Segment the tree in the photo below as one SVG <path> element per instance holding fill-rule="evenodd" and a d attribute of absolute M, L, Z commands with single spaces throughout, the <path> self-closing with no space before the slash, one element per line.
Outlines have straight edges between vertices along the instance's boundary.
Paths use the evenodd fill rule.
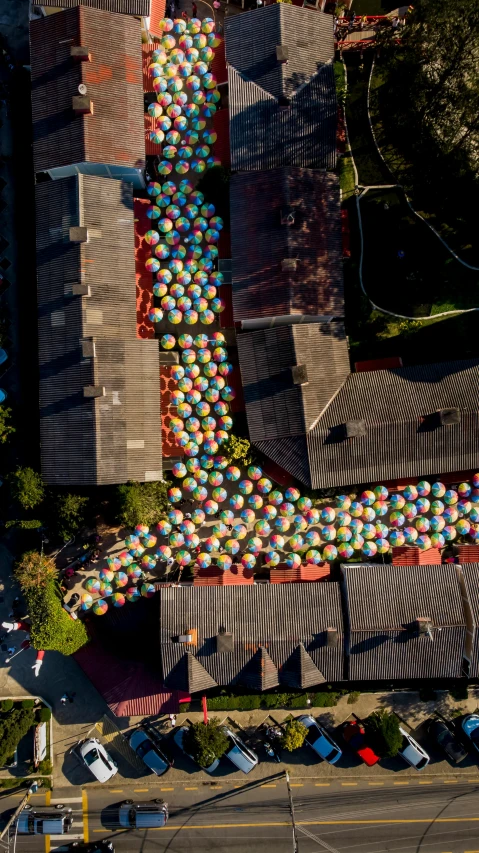
<path fill-rule="evenodd" d="M 57 495 L 54 501 L 54 516 L 53 525 L 60 538 L 64 541 L 68 540 L 78 532 L 85 522 L 86 510 L 89 502 L 89 498 L 76 494 L 68 493 Z"/>
<path fill-rule="evenodd" d="M 303 744 L 307 734 L 307 729 L 302 722 L 296 719 L 290 719 L 286 725 L 283 736 L 281 739 L 281 744 L 284 749 L 291 752 L 301 747 Z"/>
<path fill-rule="evenodd" d="M 15 427 L 11 424 L 12 418 L 12 410 L 10 407 L 0 406 L 0 444 L 4 444 L 8 441 L 10 436 L 15 432 Z"/>
<path fill-rule="evenodd" d="M 223 730 L 220 726 L 218 718 L 212 718 L 206 725 L 202 722 L 191 724 L 184 738 L 184 745 L 186 750 L 200 766 L 207 767 L 211 765 L 215 759 L 219 758 L 225 753 L 229 746 L 229 741 Z"/>
<path fill-rule="evenodd" d="M 0 767 L 5 765 L 6 761 L 13 755 L 18 744 L 35 722 L 34 714 L 31 709 L 13 709 L 0 720 Z"/>
<path fill-rule="evenodd" d="M 239 437 L 230 432 L 227 442 L 222 446 L 222 451 L 226 457 L 235 463 L 245 466 L 252 464 L 253 460 L 253 455 L 250 443 L 248 439 Z"/>
<path fill-rule="evenodd" d="M 365 727 L 369 743 L 372 749 L 381 757 L 392 757 L 396 755 L 401 747 L 402 741 L 402 736 L 399 730 L 399 718 L 393 713 L 383 709 L 373 712 L 365 721 Z"/>
<path fill-rule="evenodd" d="M 156 523 L 169 507 L 167 495 L 167 482 L 159 481 L 145 483 L 131 482 L 117 486 L 117 522 L 127 527 L 131 528 L 140 523 L 144 523 L 150 526 Z"/>
<path fill-rule="evenodd" d="M 51 650 L 57 651 L 64 655 L 71 655 L 88 642 L 88 636 L 84 624 L 79 620 L 73 620 L 62 606 L 59 590 L 54 582 L 51 580 L 42 586 L 30 587 L 24 591 L 28 612 L 31 622 L 30 638 L 32 646 L 36 649 Z"/>
<path fill-rule="evenodd" d="M 44 486 L 40 475 L 31 468 L 27 467 L 23 468 L 18 468 L 10 477 L 10 485 L 13 498 L 26 510 L 32 509 L 43 501 L 44 497 Z"/>
<path fill-rule="evenodd" d="M 30 589 L 43 588 L 57 579 L 57 570 L 54 561 L 46 556 L 41 554 L 37 550 L 24 553 L 14 568 L 14 574 L 24 592 Z"/>

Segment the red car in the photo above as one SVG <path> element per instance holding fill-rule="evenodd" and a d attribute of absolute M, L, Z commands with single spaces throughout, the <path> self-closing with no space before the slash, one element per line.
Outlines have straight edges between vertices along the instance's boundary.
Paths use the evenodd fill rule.
<path fill-rule="evenodd" d="M 361 759 L 367 766 L 373 766 L 379 761 L 379 757 L 374 752 L 367 744 L 364 726 L 356 720 L 345 722 L 342 732 L 342 736 L 344 740 Z"/>

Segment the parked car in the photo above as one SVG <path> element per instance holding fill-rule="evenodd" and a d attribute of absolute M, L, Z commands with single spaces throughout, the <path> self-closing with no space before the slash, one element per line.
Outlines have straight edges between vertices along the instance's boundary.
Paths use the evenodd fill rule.
<path fill-rule="evenodd" d="M 169 815 L 167 803 L 160 799 L 156 799 L 150 802 L 135 803 L 131 800 L 127 800 L 122 803 L 119 810 L 119 822 L 121 827 L 128 828 L 137 828 L 142 829 L 162 827 L 166 825 Z"/>
<path fill-rule="evenodd" d="M 159 746 L 151 740 L 145 731 L 140 728 L 133 731 L 129 739 L 130 746 L 150 770 L 158 776 L 163 775 L 170 767 L 171 763 L 161 750 Z"/>
<path fill-rule="evenodd" d="M 330 764 L 334 764 L 338 761 L 342 754 L 342 750 L 340 748 L 322 726 L 310 715 L 302 715 L 297 718 L 308 730 L 305 741 L 306 744 L 312 748 L 319 757 Z"/>
<path fill-rule="evenodd" d="M 346 721 L 342 729 L 342 736 L 344 740 L 349 746 L 361 759 L 367 766 L 373 766 L 379 761 L 379 757 L 367 743 L 366 738 L 366 734 L 364 726 L 357 720 Z"/>
<path fill-rule="evenodd" d="M 429 734 L 436 743 L 446 754 L 451 761 L 456 764 L 460 763 L 467 757 L 468 753 L 458 741 L 445 723 L 440 720 L 433 720 L 429 725 L 428 730 Z"/>
<path fill-rule="evenodd" d="M 479 752 L 479 715 L 475 714 L 469 714 L 462 721 L 462 728 L 465 734 L 471 741 L 475 749 Z"/>
<path fill-rule="evenodd" d="M 27 804 L 20 813 L 16 820 L 16 826 L 19 834 L 39 835 L 61 835 L 69 833 L 73 824 L 72 808 L 66 808 L 61 804 L 55 807 L 39 809 L 33 809 L 31 805 Z"/>
<path fill-rule="evenodd" d="M 173 739 L 180 750 L 186 755 L 196 764 L 198 764 L 190 753 L 188 753 L 183 744 L 185 735 L 188 730 L 188 726 L 182 726 L 175 731 Z M 211 763 L 207 766 L 198 765 L 204 770 L 209 773 L 213 773 L 219 765 L 220 761 L 211 754 Z"/>
<path fill-rule="evenodd" d="M 119 771 L 116 763 L 111 757 L 99 740 L 96 738 L 88 738 L 80 745 L 79 752 L 82 761 L 99 782 L 103 783 L 108 781 Z"/>
<path fill-rule="evenodd" d="M 240 770 L 245 773 L 249 773 L 259 762 L 258 757 L 254 751 L 247 747 L 244 743 L 232 730 L 227 727 L 223 727 L 223 731 L 230 741 L 231 747 L 224 755 Z"/>
<path fill-rule="evenodd" d="M 401 748 L 398 753 L 406 762 L 419 771 L 425 768 L 429 763 L 430 757 L 415 739 L 400 726 L 399 730 L 402 736 L 403 740 Z"/>

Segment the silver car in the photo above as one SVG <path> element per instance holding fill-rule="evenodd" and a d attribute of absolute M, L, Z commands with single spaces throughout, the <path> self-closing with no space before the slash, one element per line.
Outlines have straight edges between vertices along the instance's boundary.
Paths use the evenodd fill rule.
<path fill-rule="evenodd" d="M 34 810 L 31 805 L 27 804 L 20 813 L 16 820 L 16 826 L 19 834 L 39 835 L 61 835 L 69 833 L 73 824 L 72 808 L 65 808 L 62 804 L 58 804 L 58 806 Z"/>
<path fill-rule="evenodd" d="M 398 753 L 406 762 L 419 771 L 425 768 L 429 763 L 430 757 L 415 739 L 400 726 L 399 730 L 402 736 L 403 740 L 401 748 Z"/>
<path fill-rule="evenodd" d="M 131 800 L 127 800 L 122 803 L 119 810 L 119 822 L 121 827 L 126 828 L 135 828 L 142 829 L 162 827 L 166 825 L 169 815 L 168 804 L 160 799 L 156 799 L 150 802 L 135 803 Z"/>
<path fill-rule="evenodd" d="M 223 727 L 223 731 L 230 741 L 230 746 L 229 750 L 225 752 L 225 756 L 240 770 L 245 773 L 249 773 L 259 762 L 258 757 L 254 751 L 247 747 L 244 743 L 233 731 L 226 727 Z"/>
<path fill-rule="evenodd" d="M 135 752 L 142 760 L 149 769 L 158 776 L 162 775 L 168 770 L 171 765 L 167 758 L 156 743 L 154 743 L 143 729 L 138 729 L 132 732 L 129 741 L 130 745 Z"/>

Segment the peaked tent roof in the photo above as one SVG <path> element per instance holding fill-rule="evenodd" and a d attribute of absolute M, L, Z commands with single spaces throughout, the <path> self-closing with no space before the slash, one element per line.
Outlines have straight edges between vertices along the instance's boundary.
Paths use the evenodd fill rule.
<path fill-rule="evenodd" d="M 341 223 L 339 181 L 336 175 L 309 169 L 283 167 L 260 172 L 245 172 L 232 175 L 230 191 L 232 254 L 233 309 L 235 320 L 292 315 L 329 315 L 342 316 L 344 312 Z M 281 219 L 289 214 L 295 217 L 292 225 L 283 224 Z M 293 268 L 284 268 L 284 260 L 295 261 Z"/>
<path fill-rule="evenodd" d="M 177 662 L 174 668 L 165 680 L 165 683 L 174 683 L 179 689 L 189 693 L 193 693 L 198 692 L 216 687 L 217 683 L 205 669 L 191 651 L 187 650 L 182 655 Z"/>
<path fill-rule="evenodd" d="M 228 63 L 231 160 L 232 170 L 258 170 L 293 165 L 307 167 L 334 169 L 336 162 L 336 137 L 337 105 L 332 61 L 334 56 L 333 17 L 282 3 L 272 5 L 229 18 L 225 23 L 226 58 Z M 279 45 L 288 50 L 288 63 L 278 61 L 276 49 Z"/>
<path fill-rule="evenodd" d="M 279 682 L 278 671 L 266 649 L 264 646 L 260 646 L 250 661 L 248 662 L 241 675 L 241 682 L 247 687 L 251 689 L 262 691 L 278 686 Z"/>
<path fill-rule="evenodd" d="M 293 688 L 303 689 L 324 683 L 326 679 L 314 663 L 310 656 L 306 651 L 302 642 L 295 649 L 290 657 L 283 667 L 281 673 L 281 679 L 284 684 Z"/>

